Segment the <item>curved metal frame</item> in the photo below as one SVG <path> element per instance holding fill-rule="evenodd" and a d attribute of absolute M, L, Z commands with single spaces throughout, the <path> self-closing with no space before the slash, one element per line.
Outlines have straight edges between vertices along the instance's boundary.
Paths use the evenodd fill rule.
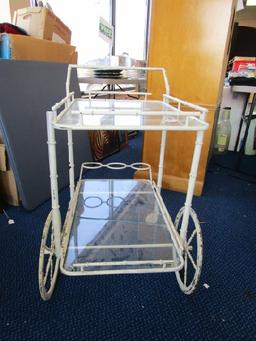
<path fill-rule="evenodd" d="M 203 254 L 203 242 L 201 229 L 199 221 L 195 212 L 191 207 L 189 213 L 194 225 L 194 229 L 192 233 L 188 239 L 187 232 L 187 227 L 186 230 L 185 236 L 182 237 L 182 241 L 184 246 L 183 248 L 184 260 L 184 268 L 181 270 L 184 271 L 184 278 L 178 270 L 176 273 L 176 277 L 179 285 L 181 289 L 184 293 L 188 295 L 192 293 L 196 288 L 200 278 L 202 266 Z M 182 207 L 177 215 L 174 224 L 178 232 L 179 224 L 183 216 L 185 211 L 185 207 Z M 191 254 L 192 248 L 191 243 L 196 236 L 197 249 L 196 262 L 193 258 Z M 194 274 L 193 278 L 189 284 L 187 284 L 187 277 L 188 267 L 189 263 L 194 269 Z"/>
<path fill-rule="evenodd" d="M 148 171 L 148 175 L 151 182 L 153 181 L 152 174 L 151 166 L 149 164 L 140 162 L 129 164 L 118 162 L 114 162 L 106 164 L 103 164 L 99 162 L 84 162 L 81 166 L 80 174 L 79 179 L 80 181 L 82 178 L 84 168 L 85 169 L 90 169 L 90 170 L 102 168 L 107 168 L 113 170 L 123 170 L 127 168 L 130 168 L 134 170 L 141 171 Z"/>
<path fill-rule="evenodd" d="M 46 241 L 50 231 L 49 232 L 52 222 L 52 210 L 48 216 L 46 220 L 41 241 L 38 272 L 39 288 L 40 294 L 43 300 L 49 300 L 51 297 L 54 290 L 59 270 L 60 259 L 60 255 L 58 256 L 56 255 L 55 250 L 56 247 L 54 239 L 54 235 L 55 234 L 51 233 L 51 244 L 50 248 L 46 245 Z M 43 269 L 45 260 L 45 255 L 49 255 L 46 266 L 45 273 Z M 46 283 L 49 278 L 47 277 L 50 276 L 50 285 L 48 289 L 46 289 Z M 53 263 L 53 257 L 56 258 L 54 266 Z M 52 228 L 53 230 L 53 225 Z"/>
<path fill-rule="evenodd" d="M 54 253 L 56 254 L 58 265 L 63 273 L 66 273 L 63 267 L 63 261 L 65 254 L 62 245 L 66 243 L 69 235 L 67 227 L 73 219 L 78 192 L 79 184 L 81 181 L 83 168 L 92 169 L 104 167 L 111 169 L 123 169 L 129 167 L 136 170 L 148 170 L 150 179 L 153 184 L 150 165 L 134 163 L 130 166 L 123 163 L 112 163 L 105 165 L 93 162 L 87 162 L 82 165 L 79 181 L 75 192 L 73 144 L 72 131 L 78 127 L 62 127 L 57 124 L 58 120 L 68 109 L 71 104 L 74 100 L 74 93 L 70 91 L 70 78 L 72 69 L 85 68 L 93 69 L 97 68 L 104 69 L 111 69 L 111 67 L 75 65 L 69 65 L 67 74 L 66 87 L 66 97 L 52 107 L 52 111 L 47 112 L 47 124 L 48 146 L 50 173 L 52 205 L 52 210 L 46 222 L 42 240 L 42 244 L 45 237 L 45 231 L 50 229 L 48 225 L 52 222 L 53 236 L 55 247 Z M 174 243 L 179 250 L 186 253 L 186 240 L 189 217 L 191 216 L 194 222 L 197 235 L 200 242 L 201 234 L 200 226 L 195 213 L 191 207 L 193 195 L 203 140 L 204 132 L 208 126 L 205 120 L 207 109 L 176 98 L 169 95 L 170 89 L 166 72 L 164 68 L 143 67 L 123 67 L 121 69 L 155 71 L 160 71 L 163 76 L 166 92 L 163 96 L 163 102 L 168 104 L 171 100 L 177 104 L 177 108 L 172 106 L 174 112 L 177 117 L 184 115 L 180 107 L 184 105 L 198 111 L 197 113 L 191 113 L 191 116 L 186 118 L 186 123 L 184 127 L 173 128 L 168 130 L 173 130 L 196 131 L 196 139 L 195 146 L 189 179 L 187 193 L 184 207 L 180 211 L 177 217 L 178 220 L 182 219 L 180 233 L 178 234 L 165 207 L 164 210 L 164 217 L 168 223 L 171 229 Z M 62 226 L 59 206 L 56 155 L 56 150 L 55 129 L 67 129 L 69 160 L 70 200 L 69 208 L 62 232 L 60 227 Z M 156 200 L 164 207 L 163 201 L 160 194 L 162 183 L 167 129 L 162 129 L 162 133 L 158 171 L 157 188 L 154 184 Z M 191 293 L 194 289 L 198 280 L 201 270 L 201 264 L 196 272 L 196 280 L 191 287 L 182 286 L 182 281 L 179 280 L 179 275 L 177 272 L 176 276 L 182 290 L 187 294 Z M 188 119 L 193 119 L 201 122 L 203 127 L 195 129 L 190 129 Z M 57 276 L 54 276 L 53 285 L 48 295 L 44 295 L 41 283 L 40 290 L 43 299 L 49 299 L 52 293 Z M 39 268 L 42 269 L 42 262 L 41 258 L 43 253 L 41 243 L 40 260 Z M 57 111 L 63 106 L 66 108 L 57 116 Z M 160 130 L 159 127 L 152 127 L 152 129 Z M 150 112 L 149 116 L 157 113 Z M 42 275 L 39 269 L 39 278 Z M 168 112 L 165 116 L 168 117 Z"/>

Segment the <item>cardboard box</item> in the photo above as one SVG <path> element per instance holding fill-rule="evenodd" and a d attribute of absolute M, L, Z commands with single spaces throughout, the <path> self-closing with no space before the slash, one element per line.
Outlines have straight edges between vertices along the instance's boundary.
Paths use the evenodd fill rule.
<path fill-rule="evenodd" d="M 13 173 L 10 169 L 7 155 L 5 146 L 3 143 L 3 139 L 0 131 L 0 197 L 1 201 L 14 206 L 19 206 L 20 202 L 19 196 L 16 184 L 15 178 Z"/>
<path fill-rule="evenodd" d="M 23 28 L 28 34 L 34 37 L 48 40 L 60 43 L 65 43 L 70 44 L 71 40 L 71 30 L 56 16 L 51 11 L 44 7 L 28 7 L 26 8 L 20 9 L 15 12 L 13 23 L 19 27 Z"/>
<path fill-rule="evenodd" d="M 1 142 L 3 142 L 1 136 L 0 137 L 0 195 L 1 201 L 2 201 L 8 204 L 16 206 L 19 206 L 20 202 L 19 196 L 18 192 L 14 175 L 11 169 L 10 169 L 7 155 L 5 145 Z"/>
<path fill-rule="evenodd" d="M 44 61 L 49 61 L 62 63 L 77 64 L 77 53 L 75 47 L 67 44 L 63 44 L 55 43 L 50 41 L 26 36 L 3 33 L 0 36 L 0 58 L 5 59 L 25 60 Z"/>
<path fill-rule="evenodd" d="M 1 135 L 1 131 L 0 134 L 0 171 L 5 171 L 8 169 L 7 162 L 8 164 L 7 160 L 7 157 L 5 145 L 4 145 L 2 136 Z"/>
<path fill-rule="evenodd" d="M 16 185 L 15 179 L 12 170 L 9 170 L 5 172 L 0 171 L 0 186 L 1 200 L 7 203 L 8 204 L 15 206 L 19 206 L 20 202 L 18 191 Z"/>
<path fill-rule="evenodd" d="M 4 144 L 0 144 L 0 171 L 7 171 L 8 169 L 8 165 L 6 151 L 5 146 Z"/>

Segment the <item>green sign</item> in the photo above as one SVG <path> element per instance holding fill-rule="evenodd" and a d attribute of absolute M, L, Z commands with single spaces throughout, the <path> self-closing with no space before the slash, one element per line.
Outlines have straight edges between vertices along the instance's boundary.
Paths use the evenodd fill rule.
<path fill-rule="evenodd" d="M 113 36 L 113 27 L 106 21 L 101 17 L 100 16 L 99 27 L 99 35 L 105 40 L 110 43 L 112 42 Z"/>
<path fill-rule="evenodd" d="M 106 26 L 102 23 L 100 23 L 99 28 L 101 33 L 107 37 L 107 38 L 112 39 L 112 29 Z"/>

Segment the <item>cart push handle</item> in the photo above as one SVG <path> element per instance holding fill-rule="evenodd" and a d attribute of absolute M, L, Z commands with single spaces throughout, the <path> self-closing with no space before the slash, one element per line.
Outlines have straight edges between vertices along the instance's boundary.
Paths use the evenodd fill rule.
<path fill-rule="evenodd" d="M 177 110 L 179 113 L 181 109 L 181 106 L 185 106 L 197 111 L 199 111 L 200 114 L 199 115 L 202 120 L 205 121 L 206 115 L 208 111 L 209 110 L 204 107 L 200 106 L 184 100 L 182 100 L 176 97 L 168 95 L 169 94 L 165 94 L 163 95 L 163 99 L 166 103 L 166 101 L 173 101 L 178 106 L 177 108 L 173 107 L 173 109 Z"/>
<path fill-rule="evenodd" d="M 52 107 L 52 111 L 56 111 L 60 109 L 64 104 L 66 108 L 69 102 L 74 100 L 74 92 L 72 92 L 70 93 L 64 98 L 59 102 L 58 102 L 53 106 Z"/>
<path fill-rule="evenodd" d="M 106 70 L 117 69 L 117 67 L 117 66 L 107 66 L 93 65 L 83 65 L 69 64 L 68 66 L 66 82 L 66 96 L 68 96 L 70 92 L 70 83 L 71 73 L 72 69 L 81 69 L 96 70 L 94 69 Z M 118 67 L 122 69 L 123 70 L 131 70 L 152 71 L 160 71 L 162 74 L 165 86 L 165 93 L 170 96 L 170 88 L 168 79 L 167 74 L 165 68 L 161 67 L 136 67 L 118 66 Z"/>

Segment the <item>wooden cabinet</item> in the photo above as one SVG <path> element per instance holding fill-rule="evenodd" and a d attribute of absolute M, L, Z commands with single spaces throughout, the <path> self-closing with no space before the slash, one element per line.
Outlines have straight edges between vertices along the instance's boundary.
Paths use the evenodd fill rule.
<path fill-rule="evenodd" d="M 162 66 L 166 68 L 171 87 L 171 95 L 203 106 L 209 109 L 207 117 L 210 127 L 206 134 L 196 183 L 195 194 L 200 195 L 202 191 L 208 157 L 215 114 L 219 104 L 227 62 L 231 33 L 234 17 L 236 0 L 152 0 L 150 36 L 148 66 Z M 193 133 L 168 132 L 164 170 L 163 187 L 179 191 L 186 191 L 195 137 Z M 146 132 L 144 136 L 143 151 L 143 161 L 151 164 L 153 168 L 153 173 L 156 177 L 158 164 L 160 144 L 160 133 L 154 132 Z M 154 94 L 154 99 L 161 98 L 164 88 L 162 80 L 156 73 L 151 73 L 148 78 L 147 85 L 148 91 Z"/>

